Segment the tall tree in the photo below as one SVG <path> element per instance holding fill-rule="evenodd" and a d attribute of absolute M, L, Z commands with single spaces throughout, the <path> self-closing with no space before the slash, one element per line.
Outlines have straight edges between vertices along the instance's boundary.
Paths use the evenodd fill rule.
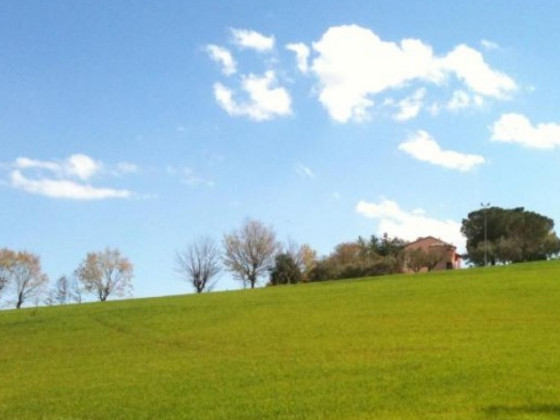
<path fill-rule="evenodd" d="M 76 270 L 75 274 L 78 280 L 83 284 L 85 291 L 95 295 L 102 302 L 106 300 L 111 295 L 123 296 L 130 292 L 132 286 L 133 270 L 133 266 L 127 258 L 122 256 L 118 249 L 114 249 L 106 248 L 104 251 L 88 253 L 86 257 Z"/>
<path fill-rule="evenodd" d="M 214 277 L 220 272 L 220 252 L 214 241 L 211 238 L 205 237 L 189 244 L 182 252 L 177 252 L 175 260 L 175 271 L 186 281 L 191 284 L 197 293 L 201 293 L 205 290 L 209 290 L 215 285 L 211 283 L 213 277 Z"/>
<path fill-rule="evenodd" d="M 14 292 L 15 296 L 15 305 L 18 310 L 22 305 L 32 297 L 36 297 L 41 293 L 48 282 L 47 276 L 42 273 L 40 259 L 37 255 L 24 251 L 14 251 L 7 249 L 0 249 L 0 285 L 9 285 Z"/>
<path fill-rule="evenodd" d="M 505 209 L 498 207 L 489 207 L 470 212 L 462 222 L 461 232 L 467 239 L 467 249 L 468 259 L 475 265 L 482 266 L 487 262 L 493 265 L 497 263 L 513 263 L 546 259 L 560 252 L 560 241 L 553 230 L 554 226 L 553 220 L 547 217 L 520 207 L 511 209 Z"/>
<path fill-rule="evenodd" d="M 257 281 L 260 277 L 265 275 L 274 263 L 274 256 L 281 248 L 280 244 L 277 242 L 275 233 L 271 227 L 267 227 L 260 221 L 251 219 L 247 219 L 243 224 L 240 229 L 224 235 L 223 240 L 224 253 L 223 262 L 226 268 L 238 279 L 242 281 L 245 286 L 248 282 L 251 288 L 254 288 Z"/>

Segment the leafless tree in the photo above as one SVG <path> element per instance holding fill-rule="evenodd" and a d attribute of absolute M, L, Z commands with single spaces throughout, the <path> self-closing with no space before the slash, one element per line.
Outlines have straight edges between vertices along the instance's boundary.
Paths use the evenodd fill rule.
<path fill-rule="evenodd" d="M 76 276 L 72 276 L 70 280 L 69 285 L 70 286 L 68 298 L 74 302 L 80 304 L 82 303 L 82 290 Z"/>
<path fill-rule="evenodd" d="M 46 305 L 63 305 L 72 302 L 81 303 L 81 292 L 75 276 L 69 277 L 65 275 L 59 277 L 51 289 L 45 301 Z"/>
<path fill-rule="evenodd" d="M 274 256 L 281 248 L 280 244 L 276 241 L 276 235 L 272 228 L 266 226 L 258 220 L 247 219 L 243 224 L 240 229 L 224 235 L 223 242 L 224 251 L 223 262 L 225 266 L 235 277 L 243 282 L 244 286 L 249 283 L 251 288 L 254 288 L 258 278 L 267 274 L 269 269 L 274 263 Z"/>
<path fill-rule="evenodd" d="M 207 237 L 203 237 L 191 243 L 182 251 L 176 253 L 175 264 L 175 270 L 184 280 L 192 285 L 197 293 L 201 293 L 205 290 L 211 290 L 215 284 L 210 281 L 220 272 L 220 251 L 213 240 Z"/>
<path fill-rule="evenodd" d="M 69 279 L 65 276 L 61 276 L 56 282 L 54 287 L 51 292 L 52 292 L 52 298 L 55 303 L 61 305 L 67 303 L 69 292 Z"/>
<path fill-rule="evenodd" d="M 42 273 L 40 262 L 40 258 L 36 255 L 25 251 L 14 251 L 7 249 L 0 249 L 0 283 L 3 287 L 7 285 L 14 291 L 15 297 L 15 304 L 17 309 L 21 308 L 22 304 L 33 297 L 37 297 L 43 290 L 48 281 L 48 277 Z"/>
<path fill-rule="evenodd" d="M 101 302 L 106 301 L 110 295 L 125 296 L 132 290 L 133 266 L 126 257 L 123 257 L 118 249 L 114 249 L 106 248 L 104 251 L 88 253 L 85 259 L 76 270 L 75 274 L 77 278 L 83 285 L 86 292 L 94 294 Z"/>

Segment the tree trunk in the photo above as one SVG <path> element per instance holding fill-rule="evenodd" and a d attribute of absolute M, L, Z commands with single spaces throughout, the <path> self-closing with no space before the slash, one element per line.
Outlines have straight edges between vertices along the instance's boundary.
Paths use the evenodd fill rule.
<path fill-rule="evenodd" d="M 256 281 L 256 275 L 252 273 L 248 277 L 248 279 L 250 283 L 251 289 L 254 289 Z"/>

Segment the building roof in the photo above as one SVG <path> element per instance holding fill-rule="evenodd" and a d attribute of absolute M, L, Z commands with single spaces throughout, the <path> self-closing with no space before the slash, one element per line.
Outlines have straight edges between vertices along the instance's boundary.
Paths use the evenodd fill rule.
<path fill-rule="evenodd" d="M 406 245 L 405 248 L 412 246 L 424 241 L 431 240 L 435 241 L 439 244 L 436 245 L 449 247 L 455 249 L 456 249 L 456 246 L 454 245 L 441 240 L 441 239 L 432 236 L 429 236 L 425 237 L 421 237 L 414 241 Z"/>

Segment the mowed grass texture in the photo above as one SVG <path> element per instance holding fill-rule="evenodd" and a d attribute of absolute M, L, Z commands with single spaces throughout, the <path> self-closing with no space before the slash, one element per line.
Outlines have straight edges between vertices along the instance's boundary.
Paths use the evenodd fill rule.
<path fill-rule="evenodd" d="M 0 419 L 414 419 L 560 419 L 560 262 L 551 262 L 498 268 L 461 270 L 451 272 L 377 278 L 187 296 L 78 305 L 0 312 Z"/>

